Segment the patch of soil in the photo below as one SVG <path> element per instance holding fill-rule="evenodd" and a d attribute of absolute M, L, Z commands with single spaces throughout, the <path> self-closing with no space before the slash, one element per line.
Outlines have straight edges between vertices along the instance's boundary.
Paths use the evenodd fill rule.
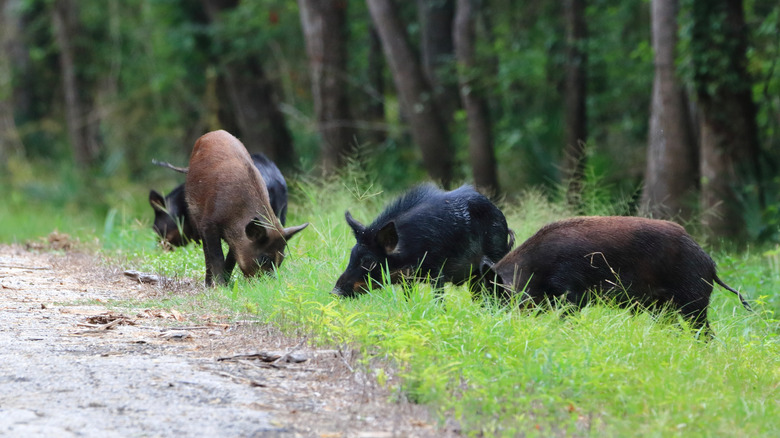
<path fill-rule="evenodd" d="M 423 407 L 404 402 L 391 403 L 389 394 L 358 369 L 350 352 L 314 349 L 300 339 L 286 338 L 271 326 L 248 322 L 228 324 L 171 310 L 147 309 L 132 315 L 109 310 L 108 303 L 117 300 L 136 299 L 158 294 L 165 284 L 153 285 L 126 277 L 120 269 L 101 268 L 92 255 L 77 253 L 65 240 L 58 238 L 48 247 L 0 246 L 0 436 L 114 437 L 145 436 L 370 437 L 434 437 L 458 435 L 453 427 L 438 427 Z M 36 252 L 55 245 L 65 253 Z"/>

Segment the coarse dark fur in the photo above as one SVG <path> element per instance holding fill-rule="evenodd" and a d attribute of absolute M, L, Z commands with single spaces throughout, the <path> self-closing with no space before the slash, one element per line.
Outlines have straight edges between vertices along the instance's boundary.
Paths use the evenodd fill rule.
<path fill-rule="evenodd" d="M 226 284 L 236 263 L 245 276 L 252 276 L 260 272 L 269 272 L 283 263 L 285 246 L 291 237 L 306 227 L 308 223 L 295 227 L 284 228 L 272 210 L 264 180 L 242 143 L 226 131 L 219 130 L 205 134 L 196 141 L 191 157 L 185 185 L 187 206 L 193 223 L 202 238 L 206 269 L 206 284 L 211 285 L 215 281 Z M 225 240 L 229 248 L 228 254 L 224 257 L 220 240 Z"/>
<path fill-rule="evenodd" d="M 151 190 L 149 194 L 149 202 L 153 209 L 155 216 L 153 224 L 153 229 L 161 239 L 162 245 L 168 250 L 172 245 L 177 247 L 186 245 L 191 241 L 200 241 L 200 236 L 196 229 L 192 223 L 186 204 L 184 189 L 184 184 L 181 184 L 164 197 L 155 190 Z"/>
<path fill-rule="evenodd" d="M 714 282 L 737 295 L 747 310 L 751 309 L 740 293 L 725 284 L 718 278 L 714 261 L 681 226 L 673 222 L 633 217 L 578 217 L 548 224 L 493 266 L 482 265 L 486 280 L 494 283 L 498 293 L 507 299 L 516 294 L 522 294 L 522 302 L 539 304 L 559 297 L 578 308 L 587 304 L 594 294 L 614 299 L 621 305 L 637 304 L 649 309 L 657 309 L 666 305 L 678 311 L 696 329 L 711 333 L 707 318 L 707 309 Z"/>
<path fill-rule="evenodd" d="M 151 189 L 149 196 L 149 202 L 155 213 L 153 228 L 160 237 L 164 247 L 187 245 L 191 241 L 200 242 L 201 238 L 191 221 L 187 207 L 184 192 L 184 184 L 180 184 L 165 197 L 156 191 Z M 270 203 L 274 213 L 279 219 L 282 225 L 286 225 L 287 199 L 287 185 L 284 177 L 276 165 L 262 153 L 251 154 L 253 162 L 259 171 L 267 187 Z M 153 160 L 153 163 L 186 174 L 189 169 L 175 166 L 169 163 Z"/>
<path fill-rule="evenodd" d="M 438 289 L 446 282 L 452 282 L 459 285 L 478 278 L 480 265 L 484 259 L 496 262 L 509 251 L 514 240 L 502 212 L 485 197 L 468 185 L 446 193 L 432 185 L 422 185 L 410 190 L 390 205 L 368 227 L 358 223 L 347 210 L 345 216 L 357 241 L 351 252 L 349 263 L 345 271 L 339 278 L 332 293 L 343 296 L 353 296 L 364 292 L 370 282 L 373 286 L 382 284 L 382 270 L 388 273 L 391 281 L 396 282 L 402 278 L 419 279 L 430 277 Z M 473 285 L 479 285 L 479 281 L 473 281 Z"/>

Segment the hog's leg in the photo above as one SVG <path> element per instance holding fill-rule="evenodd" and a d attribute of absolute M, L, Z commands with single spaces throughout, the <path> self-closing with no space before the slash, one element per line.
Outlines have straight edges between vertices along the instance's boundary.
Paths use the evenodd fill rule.
<path fill-rule="evenodd" d="M 228 282 L 236 263 L 235 255 L 232 248 L 230 248 L 225 259 L 224 276 L 226 282 Z"/>
<path fill-rule="evenodd" d="M 566 292 L 564 296 L 567 302 L 571 304 L 576 308 L 580 309 L 587 305 L 589 301 L 589 295 L 587 290 L 577 288 L 573 288 L 573 289 Z"/>
<path fill-rule="evenodd" d="M 687 303 L 679 307 L 679 311 L 684 318 L 689 321 L 692 328 L 696 331 L 707 336 L 709 338 L 713 337 L 714 333 L 708 323 L 707 316 L 708 299 L 703 298 Z"/>
<path fill-rule="evenodd" d="M 225 279 L 223 275 L 225 264 L 224 256 L 222 251 L 221 240 L 217 232 L 208 232 L 211 230 L 206 230 L 203 234 L 203 249 L 205 258 L 206 272 L 206 286 L 213 286 L 215 277 L 217 282 L 221 284 L 225 284 Z"/>

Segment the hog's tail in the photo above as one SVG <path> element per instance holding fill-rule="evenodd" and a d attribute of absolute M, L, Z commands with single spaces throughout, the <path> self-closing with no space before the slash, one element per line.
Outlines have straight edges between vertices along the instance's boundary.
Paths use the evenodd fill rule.
<path fill-rule="evenodd" d="M 733 293 L 737 295 L 742 304 L 748 311 L 752 311 L 751 307 L 744 298 L 740 292 L 732 288 L 726 284 L 716 275 L 714 278 L 714 281 L 724 288 Z"/>
<path fill-rule="evenodd" d="M 174 170 L 181 173 L 187 174 L 189 170 L 188 166 L 184 168 L 176 166 L 175 166 L 167 162 L 162 162 L 155 159 L 152 159 L 152 163 L 156 165 Z"/>
<path fill-rule="evenodd" d="M 509 250 L 511 250 L 513 247 L 515 243 L 515 234 L 513 230 L 512 229 L 508 229 L 509 240 L 508 245 Z"/>

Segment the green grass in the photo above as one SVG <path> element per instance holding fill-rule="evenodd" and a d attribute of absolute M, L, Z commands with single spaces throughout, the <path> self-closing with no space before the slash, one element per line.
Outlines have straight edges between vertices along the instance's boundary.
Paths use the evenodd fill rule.
<path fill-rule="evenodd" d="M 675 314 L 659 318 L 599 304 L 564 318 L 559 311 L 521 311 L 473 301 L 465 288 L 448 285 L 440 301 L 426 284 L 412 284 L 407 292 L 399 285 L 376 289 L 356 299 L 336 299 L 328 294 L 347 262 L 354 239 L 342 215 L 347 208 L 360 222 L 370 222 L 394 194 L 386 193 L 363 178 L 349 176 L 337 181 L 293 184 L 288 225 L 309 221 L 311 226 L 291 240 L 286 261 L 274 277 L 247 279 L 235 277 L 231 285 L 187 297 L 177 296 L 155 304 L 195 309 L 228 307 L 234 312 L 251 313 L 297 335 L 306 335 L 312 342 L 361 350 L 363 368 L 391 390 L 395 398 L 426 404 L 442 418 L 455 417 L 467 435 L 506 436 L 776 436 L 780 411 L 780 341 L 777 316 L 780 305 L 780 256 L 770 248 L 740 252 L 713 252 L 722 279 L 750 297 L 757 312 L 747 313 L 734 295 L 716 286 L 709 318 L 717 337 L 711 342 L 701 342 L 678 324 Z M 104 217 L 95 224 L 103 251 L 129 268 L 203 280 L 203 253 L 195 245 L 167 253 L 158 247 L 150 229 L 151 210 L 122 210 L 110 220 Z M 528 193 L 503 207 L 520 243 L 543 224 L 569 215 L 567 209 L 536 193 Z M 587 213 L 610 213 L 608 203 L 588 204 Z"/>

